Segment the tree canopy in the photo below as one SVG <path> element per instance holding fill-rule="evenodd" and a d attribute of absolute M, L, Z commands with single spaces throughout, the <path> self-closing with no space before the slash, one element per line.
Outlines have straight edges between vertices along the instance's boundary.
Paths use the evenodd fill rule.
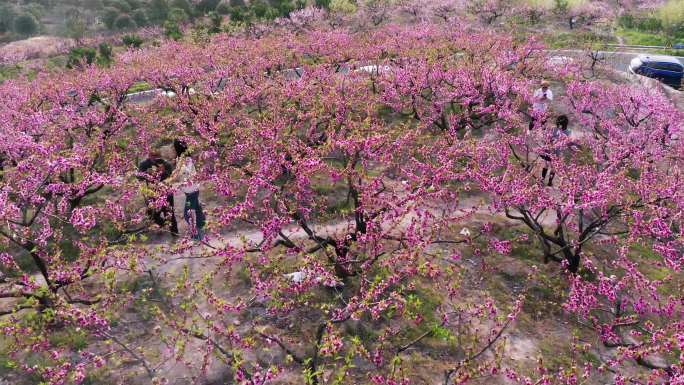
<path fill-rule="evenodd" d="M 78 48 L 71 69 L 0 83 L 0 300 L 1 356 L 17 383 L 28 377 L 52 385 L 90 381 L 163 384 L 179 376 L 197 384 L 214 379 L 248 385 L 281 383 L 398 385 L 431 381 L 448 385 L 494 381 L 519 384 L 678 383 L 682 380 L 684 205 L 682 113 L 665 94 L 637 85 L 591 77 L 580 59 L 553 64 L 544 44 L 483 28 L 500 18 L 487 7 L 472 29 L 453 22 L 400 25 L 387 22 L 390 13 L 450 19 L 451 10 L 436 2 L 402 9 L 375 2 L 360 4 L 353 28 L 332 28 L 347 16 L 306 7 L 268 25 L 246 25 L 234 34 L 219 33 L 199 42 L 166 40 L 120 53 L 106 66 L 92 66 L 98 51 Z M 199 184 L 207 209 L 207 238 L 197 242 L 184 235 L 175 240 L 150 220 L 149 211 L 165 207 L 180 187 L 143 178 L 139 163 L 176 140 L 186 144 L 197 171 L 191 182 Z M 520 325 L 554 328 L 555 346 L 544 345 L 538 357 L 521 357 Z M 557 97 L 546 111 L 535 107 L 541 79 L 550 83 Z M 99 47 L 101 57 L 112 58 L 111 46 Z M 562 116 L 570 123 L 571 133 L 564 131 Z"/>

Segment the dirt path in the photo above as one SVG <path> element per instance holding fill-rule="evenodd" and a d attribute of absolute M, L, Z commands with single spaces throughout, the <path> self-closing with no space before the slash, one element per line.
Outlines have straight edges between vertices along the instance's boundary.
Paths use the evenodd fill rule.
<path fill-rule="evenodd" d="M 175 278 L 187 267 L 191 281 L 199 279 L 206 273 L 217 267 L 223 257 L 213 256 L 216 249 L 223 249 L 227 247 L 239 248 L 252 248 L 257 246 L 263 241 L 263 233 L 257 229 L 247 229 L 238 231 L 227 232 L 203 245 L 198 245 L 178 255 L 168 255 L 159 262 L 154 262 L 149 266 L 163 282 L 176 282 Z M 355 225 L 354 221 L 349 219 L 326 223 L 310 224 L 311 229 L 318 235 L 323 237 L 330 236 L 335 237 L 352 229 Z M 177 379 L 169 385 L 179 385 L 187 383 L 187 379 L 190 374 L 186 366 L 180 362 L 168 361 L 160 367 L 159 372 L 169 379 Z M 482 215 L 492 215 L 490 211 L 483 206 L 480 198 L 472 197 L 460 201 L 458 210 L 464 213 L 470 212 Z M 283 233 L 291 240 L 296 242 L 305 240 L 310 237 L 300 226 L 291 225 L 284 228 Z M 219 380 L 225 380 L 225 366 L 217 364 L 210 367 L 205 378 L 205 383 L 213 383 Z M 391 231 L 401 231 L 409 226 L 412 221 L 417 215 L 412 213 L 407 215 L 398 223 L 392 223 L 393 227 Z M 202 341 L 196 340 L 189 342 L 188 351 L 202 351 Z M 204 302 L 198 304 L 201 312 L 209 308 Z M 241 325 L 237 328 L 249 328 L 249 325 Z"/>
<path fill-rule="evenodd" d="M 226 232 L 204 244 L 199 244 L 177 255 L 167 254 L 167 259 L 160 262 L 149 261 L 151 268 L 155 268 L 159 273 L 171 273 L 186 263 L 191 266 L 199 264 L 195 261 L 206 261 L 212 257 L 204 257 L 198 258 L 214 251 L 230 247 L 237 249 L 246 248 L 256 248 L 263 240 L 263 232 L 258 229 L 252 228 L 236 231 Z M 335 221 L 324 223 L 310 223 L 309 225 L 316 235 L 324 237 L 334 237 L 354 229 L 355 223 L 352 218 Z M 460 201 L 456 212 L 486 215 L 495 215 L 486 208 L 481 198 L 475 197 L 468 197 Z M 308 239 L 309 235 L 298 225 L 292 224 L 284 228 L 282 232 L 287 238 L 293 241 L 300 241 Z M 400 231 L 406 228 L 418 216 L 413 212 L 403 217 L 398 223 L 392 223 L 393 230 Z"/>

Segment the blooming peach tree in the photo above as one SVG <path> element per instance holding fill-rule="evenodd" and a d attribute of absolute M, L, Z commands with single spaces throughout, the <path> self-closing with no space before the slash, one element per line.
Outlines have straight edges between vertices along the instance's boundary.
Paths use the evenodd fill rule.
<path fill-rule="evenodd" d="M 10 367 L 51 384 L 82 383 L 88 374 L 99 372 L 128 383 L 166 383 L 179 373 L 192 384 L 214 379 L 239 384 L 272 384 L 294 375 L 298 383 L 410 384 L 418 381 L 413 356 L 437 361 L 438 381 L 446 385 L 482 381 L 504 376 L 519 383 L 587 383 L 608 372 L 614 382 L 675 383 L 681 379 L 681 289 L 682 225 L 680 114 L 664 96 L 637 88 L 616 88 L 564 72 L 562 78 L 548 73 L 542 46 L 533 40 L 522 42 L 490 32 L 473 32 L 441 25 L 384 26 L 363 32 L 329 31 L 313 22 L 318 11 L 303 10 L 291 20 L 302 28 L 255 34 L 218 35 L 200 45 L 177 41 L 119 54 L 109 69 L 90 67 L 1 84 L 0 123 L 3 167 L 0 195 L 2 350 Z M 532 374 L 512 363 L 504 340 L 525 306 L 528 283 L 537 283 L 539 266 L 528 269 L 521 290 L 502 299 L 468 287 L 470 275 L 486 275 L 489 259 L 513 257 L 513 247 L 530 245 L 529 237 L 538 242 L 539 261 L 553 262 L 564 283 L 563 311 L 570 320 L 595 336 L 591 342 L 569 344 L 568 350 L 597 352 L 600 364 L 577 358 L 574 367 L 553 371 L 541 360 Z M 175 139 L 184 140 L 194 160 L 208 219 L 207 238 L 195 243 L 185 236 L 175 241 L 147 219 L 149 209 L 160 209 L 177 189 L 160 181 L 141 179 L 137 164 L 153 150 Z M 573 136 L 560 136 L 553 126 L 554 118 L 530 111 L 536 79 L 541 73 L 554 79 L 563 96 L 554 103 L 570 118 Z M 527 233 L 506 239 L 491 222 L 520 223 Z M 143 80 L 154 90 L 133 96 L 129 89 Z M 468 266 L 464 254 L 479 258 L 482 267 Z M 554 175 L 554 183 L 542 183 L 541 168 Z M 530 115 L 539 119 L 529 130 Z"/>

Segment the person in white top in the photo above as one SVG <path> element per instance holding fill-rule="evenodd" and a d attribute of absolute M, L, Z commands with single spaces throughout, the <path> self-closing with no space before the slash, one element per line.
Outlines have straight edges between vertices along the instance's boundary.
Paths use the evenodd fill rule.
<path fill-rule="evenodd" d="M 529 130 L 533 128 L 536 120 L 536 116 L 546 114 L 550 103 L 554 99 L 553 93 L 549 87 L 549 83 L 546 81 L 541 81 L 541 87 L 534 92 L 533 97 L 533 101 L 532 110 L 533 114 L 532 119 L 529 126 Z M 542 125 L 547 121 L 542 120 Z"/>
<path fill-rule="evenodd" d="M 176 167 L 168 181 L 185 193 L 184 217 L 191 229 L 193 239 L 198 240 L 203 240 L 203 229 L 206 220 L 199 198 L 199 186 L 194 180 L 196 173 L 193 160 L 187 153 L 188 146 L 183 141 L 176 139 L 173 144 L 176 154 Z"/>
<path fill-rule="evenodd" d="M 534 92 L 533 97 L 534 98 L 533 111 L 540 113 L 544 113 L 547 111 L 549 103 L 554 99 L 553 93 L 549 87 L 549 83 L 546 81 L 541 81 L 541 87 Z"/>

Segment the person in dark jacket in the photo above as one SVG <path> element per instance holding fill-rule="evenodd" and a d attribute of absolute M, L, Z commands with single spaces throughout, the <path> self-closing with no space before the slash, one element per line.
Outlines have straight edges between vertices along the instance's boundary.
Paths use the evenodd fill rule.
<path fill-rule="evenodd" d="M 567 142 L 567 141 L 571 134 L 568 128 L 569 120 L 566 115 L 559 115 L 556 120 L 556 126 L 551 136 L 552 144 L 556 146 L 559 141 L 566 141 L 567 146 L 572 148 L 577 146 L 572 142 Z M 542 184 L 545 181 L 547 174 L 549 175 L 548 186 L 552 186 L 555 173 L 551 167 L 552 156 L 559 157 L 561 156 L 561 149 L 557 147 L 553 149 L 548 148 L 539 155 L 546 162 L 542 170 Z"/>
<path fill-rule="evenodd" d="M 5 164 L 6 160 L 4 155 L 1 151 L 0 153 L 0 181 L 4 180 L 3 179 Z"/>
<path fill-rule="evenodd" d="M 161 158 L 159 151 L 153 149 L 149 154 L 148 158 L 143 161 L 139 166 L 139 171 L 142 175 L 140 179 L 144 180 L 149 184 L 156 184 L 170 177 L 173 171 L 171 164 Z M 166 201 L 166 205 L 160 208 L 153 208 L 148 197 L 148 214 L 157 225 L 162 228 L 170 221 L 172 235 L 178 236 L 178 226 L 174 211 L 174 199 L 173 194 L 167 194 Z"/>

